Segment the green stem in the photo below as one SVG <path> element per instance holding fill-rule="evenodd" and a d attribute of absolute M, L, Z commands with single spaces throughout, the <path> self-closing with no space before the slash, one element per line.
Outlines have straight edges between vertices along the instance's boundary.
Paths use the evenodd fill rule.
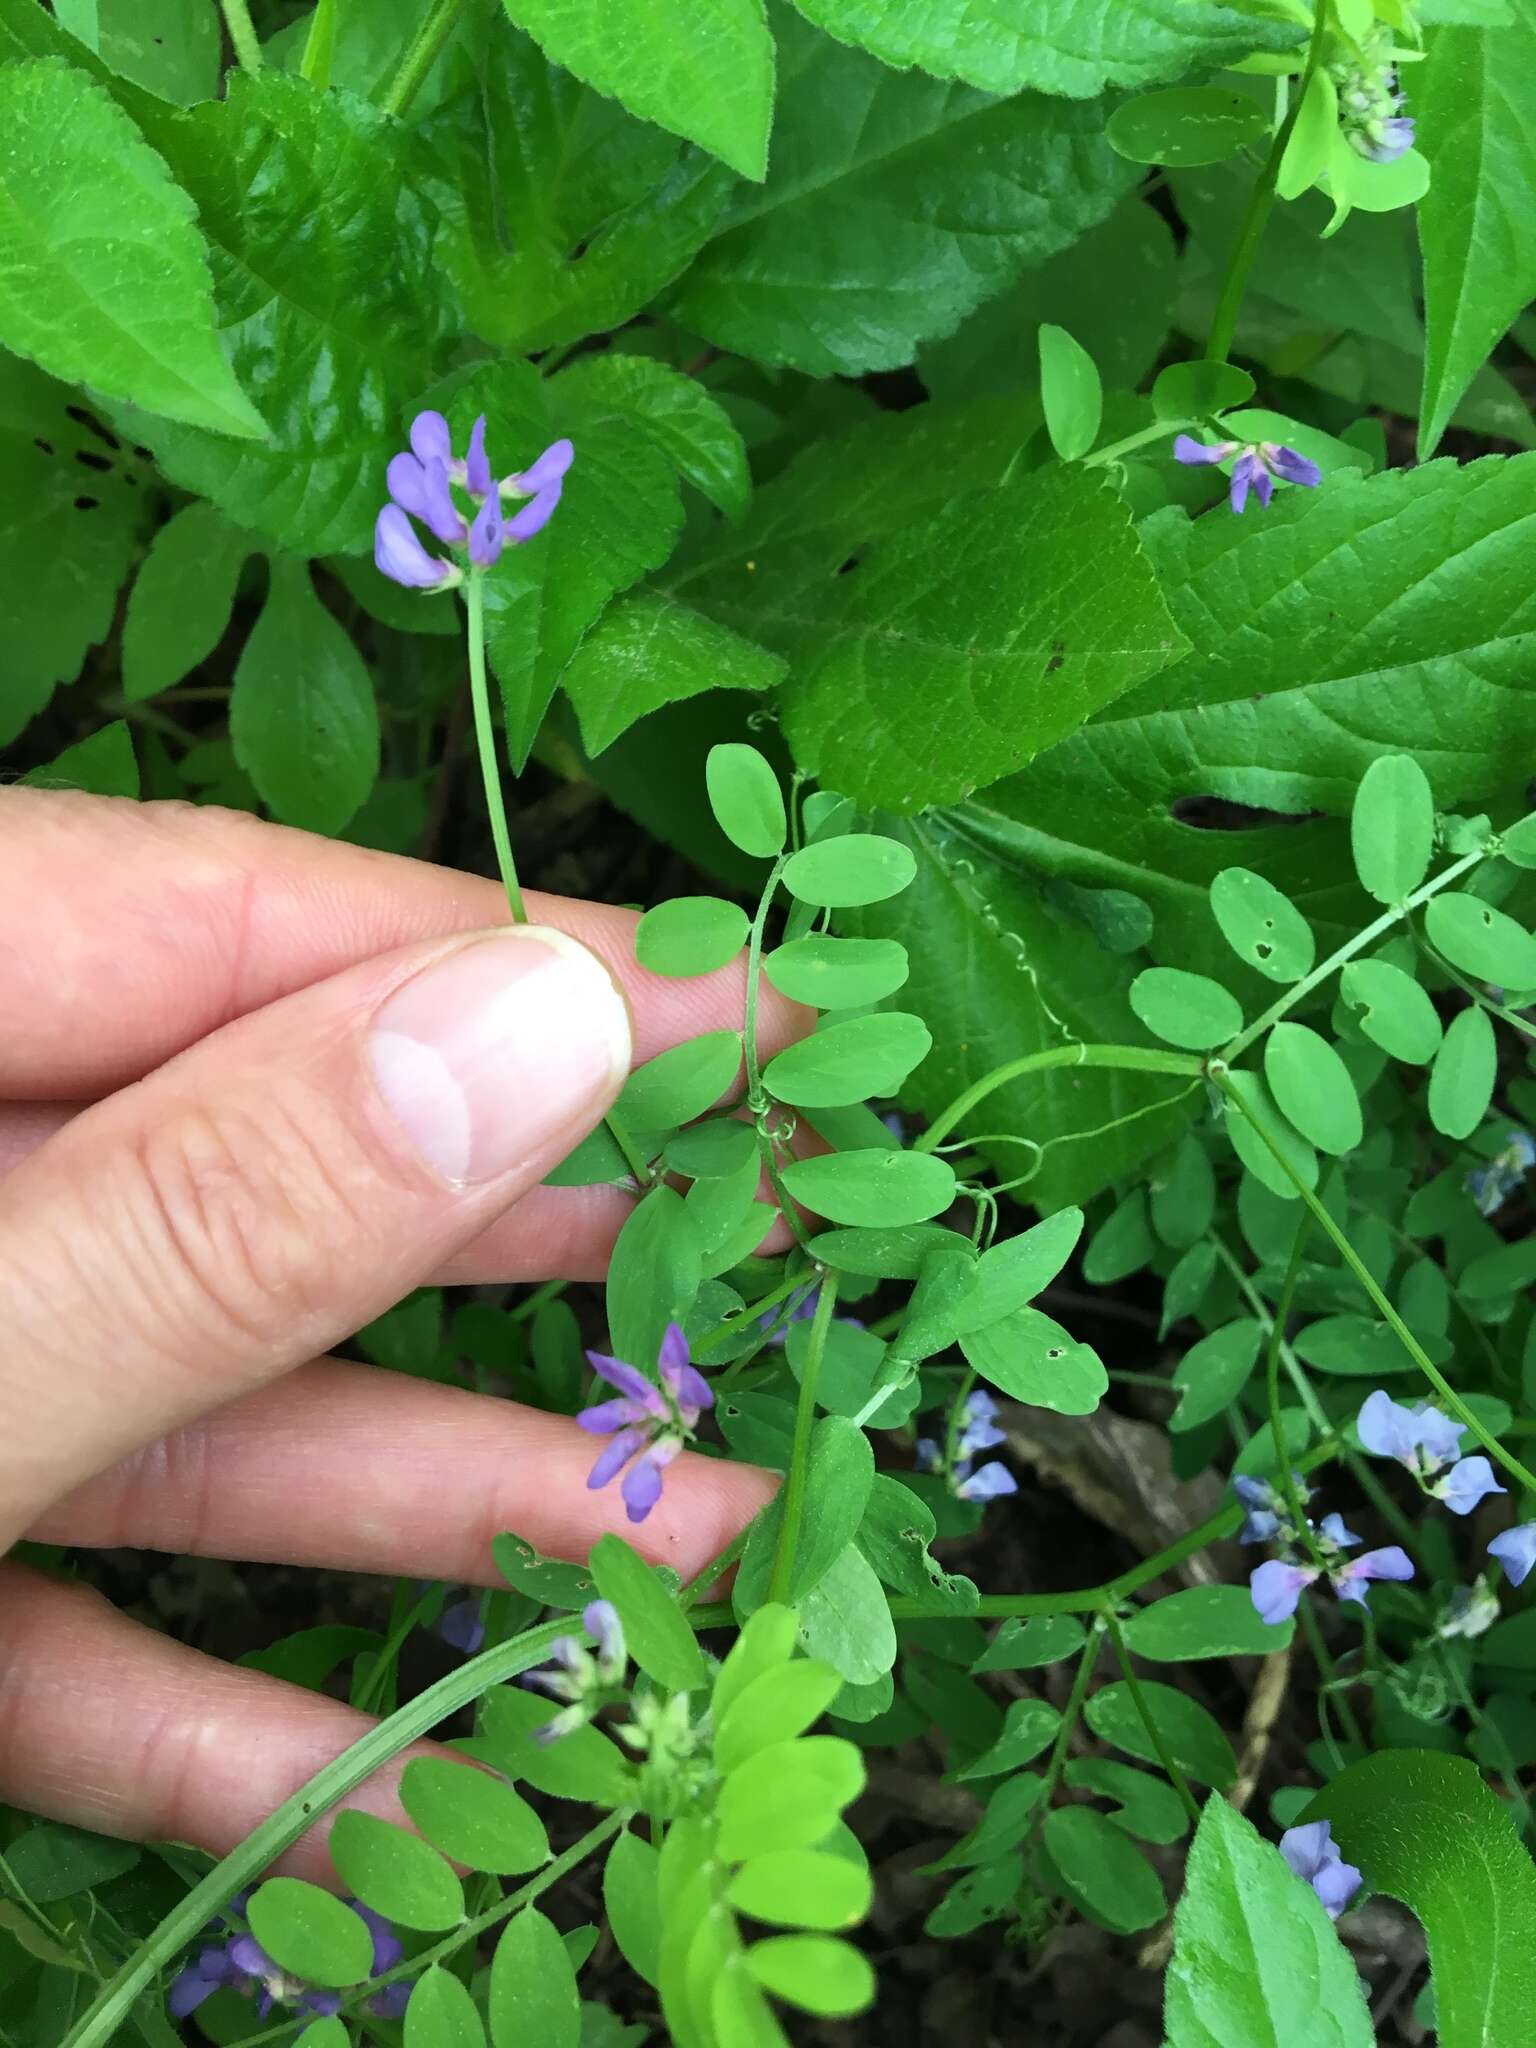
<path fill-rule="evenodd" d="M 797 1207 L 783 1185 L 773 1136 L 767 1124 L 772 1104 L 763 1084 L 758 1037 L 758 1016 L 761 988 L 761 961 L 767 918 L 789 855 L 785 852 L 775 860 L 762 890 L 749 935 L 743 1041 L 747 1080 L 746 1105 L 755 1122 L 758 1146 L 764 1172 L 783 1218 L 803 1250 L 810 1251 L 810 1244 Z"/>
<path fill-rule="evenodd" d="M 488 685 L 484 638 L 484 571 L 472 569 L 466 587 L 467 637 L 474 729 L 496 859 L 514 924 L 529 922 L 513 853 L 502 786 Z M 639 1187 L 644 1189 L 651 1179 L 650 1166 L 620 1118 L 610 1112 L 605 1122 Z"/>
<path fill-rule="evenodd" d="M 1317 0 L 1313 28 L 1302 78 L 1252 190 L 1227 266 L 1206 349 L 1206 360 L 1224 363 L 1229 356 L 1243 297 L 1272 210 L 1281 164 L 1312 80 L 1319 68 L 1329 23 L 1330 0 Z"/>
<path fill-rule="evenodd" d="M 1106 1625 L 1106 1617 L 1101 1613 L 1095 1617 L 1082 1650 L 1068 1697 L 1065 1704 L 1044 1776 L 1044 1786 L 1036 1811 L 1042 1818 L 1055 1790 L 1065 1763 L 1070 1742 L 1082 1709 L 1091 1677 L 1097 1662 L 1102 1638 Z"/>
<path fill-rule="evenodd" d="M 194 1938 L 238 1890 L 259 1880 L 263 1872 L 325 1813 L 390 1760 L 489 1689 L 545 1661 L 553 1642 L 570 1631 L 568 1617 L 546 1623 L 469 1661 L 415 1697 L 323 1767 L 263 1821 L 183 1897 L 111 1979 L 62 2042 L 61 2048 L 108 2048 L 144 1988 Z"/>
<path fill-rule="evenodd" d="M 803 1511 L 809 1450 L 815 1415 L 816 1395 L 827 1336 L 836 1303 L 838 1278 L 835 1272 L 824 1270 L 810 1332 L 799 1393 L 790 1463 L 783 1493 L 783 1510 L 768 1594 L 769 1601 L 787 1602 L 792 1584 L 796 1550 Z"/>
<path fill-rule="evenodd" d="M 489 696 L 484 638 L 484 572 L 472 569 L 466 589 L 468 655 L 475 734 L 490 825 L 498 865 L 514 924 L 527 923 L 528 918 L 511 844 L 501 780 L 494 727 Z"/>
<path fill-rule="evenodd" d="M 1276 1022 L 1285 1017 L 1305 996 L 1348 960 L 1376 942 L 1417 907 L 1462 876 L 1487 856 L 1481 851 L 1467 855 L 1410 895 L 1399 905 L 1388 909 L 1284 992 L 1268 1010 L 1241 1031 L 1220 1054 L 1229 1064 Z"/>
<path fill-rule="evenodd" d="M 967 1371 L 962 1378 L 952 1401 L 947 1424 L 944 1463 L 945 1475 L 952 1474 L 956 1461 L 956 1451 L 966 1402 L 975 1383 L 977 1375 L 973 1369 Z"/>
<path fill-rule="evenodd" d="M 325 92 L 330 86 L 335 41 L 338 0 L 317 0 L 306 38 L 300 65 L 300 76 L 318 91 Z"/>
<path fill-rule="evenodd" d="M 1417 1341 L 1331 1215 L 1299 1175 L 1261 1117 L 1254 1116 L 1231 1086 L 1225 1073 L 1213 1066 L 1210 1077 L 1223 1093 L 1229 1107 L 1243 1114 L 1294 1186 L 1314 1218 L 1330 1238 L 1380 1314 L 1399 1339 L 1419 1370 L 1435 1389 L 1446 1409 L 1464 1424 L 1491 1455 L 1529 1491 L 1536 1493 L 1536 1475 L 1512 1455 L 1464 1402 Z"/>
<path fill-rule="evenodd" d="M 1190 1556 L 1236 1534 L 1246 1511 L 1236 1502 L 1214 1514 L 1161 1551 L 1113 1579 L 1094 1586 L 1055 1594 L 1006 1594 L 981 1596 L 974 1614 L 977 1619 L 997 1619 L 1027 1616 L 1104 1612 L 1184 1562 Z M 923 1596 L 893 1595 L 888 1603 L 894 1620 L 928 1619 L 954 1613 L 951 1603 Z M 1340 1455 L 1343 1446 L 1332 1437 L 1292 1463 L 1306 1477 Z M 696 1630 L 730 1625 L 734 1618 L 728 1602 L 695 1608 L 691 1620 Z"/>
<path fill-rule="evenodd" d="M 1363 1750 L 1367 1745 L 1332 1654 L 1328 1648 L 1319 1619 L 1311 1602 L 1303 1599 L 1298 1606 L 1298 1614 L 1312 1655 L 1323 1683 L 1320 1692 L 1320 1706 L 1323 1710 L 1324 1733 L 1333 1751 L 1335 1768 L 1342 1768 L 1342 1759 L 1327 1722 L 1328 1711 L 1336 1707 L 1347 1740 Z"/>
<path fill-rule="evenodd" d="M 398 117 L 405 113 L 454 29 L 464 0 L 434 0 L 430 10 L 407 49 L 398 71 L 381 104 L 385 114 Z"/>
<path fill-rule="evenodd" d="M 1112 1613 L 1106 1613 L 1105 1620 L 1127 1688 L 1160 1764 L 1179 1796 L 1193 1824 L 1199 1826 L 1200 1811 L 1182 1771 L 1170 1752 L 1148 1707 L 1132 1665 L 1119 1621 Z"/>
<path fill-rule="evenodd" d="M 739 1560 L 750 1540 L 753 1524 L 749 1522 L 721 1551 L 716 1554 L 682 1590 L 679 1596 L 679 1606 L 685 1614 L 696 1606 L 704 1593 L 720 1576 Z"/>
<path fill-rule="evenodd" d="M 1281 1292 L 1271 1317 L 1266 1362 L 1266 1394 L 1276 1465 L 1276 1475 L 1297 1539 L 1304 1544 L 1314 1564 L 1323 1570 L 1325 1562 L 1315 1537 L 1296 1479 L 1282 1421 L 1279 1393 L 1279 1370 L 1285 1342 L 1284 1334 L 1301 1270 L 1303 1251 L 1311 1220 L 1305 1216 L 1298 1227 Z"/>
<path fill-rule="evenodd" d="M 260 43 L 256 35 L 246 0 L 220 0 L 221 11 L 239 64 L 242 69 L 253 73 L 262 69 L 263 57 Z"/>
<path fill-rule="evenodd" d="M 1481 1008 L 1527 1038 L 1536 1040 L 1536 1028 L 1519 1012 L 1494 1000 L 1444 958 L 1427 940 L 1415 930 L 1415 939 L 1419 949 L 1437 968 L 1456 984 Z"/>
<path fill-rule="evenodd" d="M 1151 1048 L 1081 1043 L 1043 1049 L 1006 1062 L 978 1080 L 956 1097 L 915 1141 L 911 1149 L 931 1153 L 968 1114 L 997 1089 L 1028 1074 L 1063 1067 L 1108 1068 L 1200 1078 L 1205 1065 L 1197 1056 Z"/>
<path fill-rule="evenodd" d="M 1199 419 L 1184 419 L 1162 420 L 1082 458 L 1079 466 L 1089 468 L 1107 464 L 1142 446 L 1199 425 Z"/>

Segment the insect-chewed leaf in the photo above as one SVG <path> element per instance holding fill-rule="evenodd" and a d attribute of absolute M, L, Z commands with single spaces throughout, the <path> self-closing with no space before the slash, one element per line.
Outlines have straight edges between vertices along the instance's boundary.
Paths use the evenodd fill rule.
<path fill-rule="evenodd" d="M 1261 875 L 1243 868 L 1228 868 L 1217 875 L 1210 888 L 1211 906 L 1224 937 L 1239 957 L 1269 979 L 1286 984 L 1299 979 L 1309 971 L 1315 958 L 1315 940 L 1309 923 L 1288 899 Z"/>

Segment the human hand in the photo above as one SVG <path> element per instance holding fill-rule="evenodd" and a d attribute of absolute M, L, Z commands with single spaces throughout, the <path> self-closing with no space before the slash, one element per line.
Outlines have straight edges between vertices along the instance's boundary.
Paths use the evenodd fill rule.
<path fill-rule="evenodd" d="M 612 1494 L 587 1491 L 593 1444 L 566 1418 L 320 1356 L 420 1283 L 598 1277 L 631 1201 L 618 1189 L 543 1189 L 539 1181 L 604 1114 L 634 1060 L 741 1015 L 743 968 L 671 983 L 635 966 L 630 913 L 556 898 L 529 898 L 536 930 L 509 931 L 495 884 L 215 812 L 11 789 L 0 800 L 0 1292 L 8 1321 L 0 1371 L 0 1551 L 21 1536 L 495 1584 L 491 1537 L 511 1528 L 547 1552 L 577 1558 L 624 1513 Z M 364 1718 L 332 1700 L 204 1656 L 119 1616 L 94 1594 L 11 1565 L 0 1566 L 0 1798 L 103 1832 L 228 1848 L 365 1727 Z M 746 1523 L 775 1484 L 753 1468 L 684 1454 L 635 1543 L 690 1577 Z M 769 1048 L 795 1035 L 799 1014 L 765 986 L 759 1028 Z M 318 1836 L 297 1845 L 284 1866 L 324 1878 L 330 1863 Z M 351 1802 L 396 1813 L 384 1774 Z"/>

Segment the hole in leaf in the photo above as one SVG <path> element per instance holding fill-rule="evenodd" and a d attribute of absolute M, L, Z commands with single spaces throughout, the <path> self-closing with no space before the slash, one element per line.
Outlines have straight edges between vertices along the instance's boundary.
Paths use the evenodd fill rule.
<path fill-rule="evenodd" d="M 65 407 L 66 415 L 114 451 L 118 451 L 122 443 L 101 422 L 96 416 L 85 407 L 72 403 Z"/>
<path fill-rule="evenodd" d="M 74 458 L 76 462 L 99 473 L 110 473 L 114 465 L 109 458 L 88 450 L 76 450 Z"/>
<path fill-rule="evenodd" d="M 42 452 L 50 457 L 54 455 L 55 451 L 54 445 L 40 435 L 34 438 L 34 445 Z"/>
<path fill-rule="evenodd" d="M 93 496 L 81 495 L 73 500 L 75 509 L 83 512 L 99 508 L 101 501 Z"/>
<path fill-rule="evenodd" d="M 1236 832 L 1304 824 L 1323 815 L 1320 811 L 1297 814 L 1274 811 L 1211 795 L 1192 794 L 1174 799 L 1168 807 L 1170 815 L 1178 822 L 1199 830 Z"/>

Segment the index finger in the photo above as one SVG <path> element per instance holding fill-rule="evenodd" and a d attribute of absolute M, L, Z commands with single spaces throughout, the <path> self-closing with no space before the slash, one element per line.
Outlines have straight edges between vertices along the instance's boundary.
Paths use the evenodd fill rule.
<path fill-rule="evenodd" d="M 136 1080 L 222 1025 L 365 959 L 422 940 L 505 922 L 506 899 L 495 881 L 321 838 L 216 808 L 13 788 L 0 792 L 0 959 L 0 1099 L 88 1099 Z M 688 980 L 659 977 L 640 967 L 633 956 L 634 911 L 529 891 L 529 919 L 568 932 L 599 955 L 624 990 L 633 1015 L 636 1063 L 701 1032 L 741 1023 L 745 992 L 745 961 Z M 769 1053 L 809 1028 L 810 1016 L 764 983 L 759 1010 L 759 1040 Z"/>

